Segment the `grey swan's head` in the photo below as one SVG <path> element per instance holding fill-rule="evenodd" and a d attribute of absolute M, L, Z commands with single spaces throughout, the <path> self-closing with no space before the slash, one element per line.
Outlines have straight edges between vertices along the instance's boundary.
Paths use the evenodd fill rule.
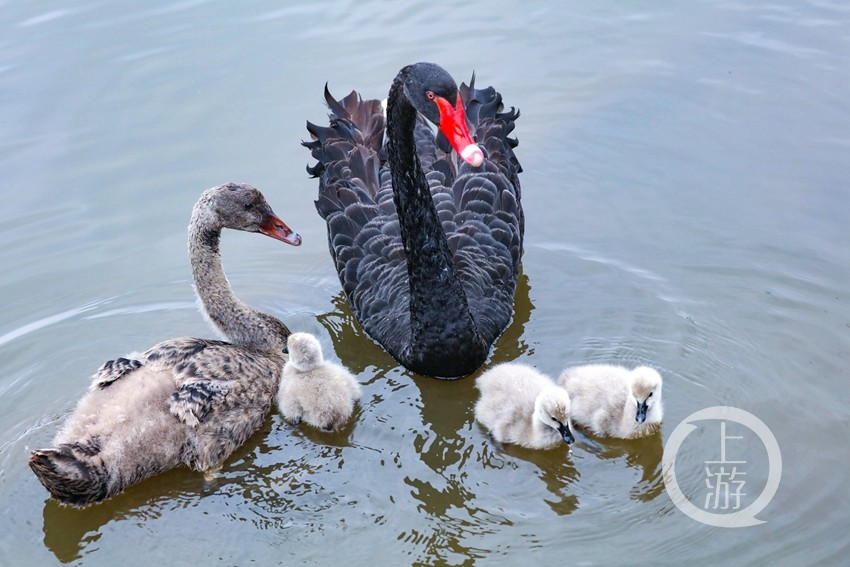
<path fill-rule="evenodd" d="M 219 231 L 224 228 L 263 234 L 294 246 L 300 246 L 302 240 L 300 236 L 289 228 L 272 210 L 259 190 L 247 184 L 229 183 L 207 190 L 196 204 L 193 216 L 193 224 L 203 225 L 208 230 Z"/>
<path fill-rule="evenodd" d="M 284 350 L 289 331 L 283 323 L 271 315 L 258 312 L 241 302 L 233 293 L 222 267 L 219 248 L 220 236 L 223 228 L 262 234 L 294 246 L 300 246 L 302 238 L 290 229 L 272 210 L 260 191 L 247 184 L 228 183 L 205 191 L 194 207 L 189 228 L 189 253 L 196 290 L 202 310 L 210 322 L 233 344 L 264 350 Z"/>

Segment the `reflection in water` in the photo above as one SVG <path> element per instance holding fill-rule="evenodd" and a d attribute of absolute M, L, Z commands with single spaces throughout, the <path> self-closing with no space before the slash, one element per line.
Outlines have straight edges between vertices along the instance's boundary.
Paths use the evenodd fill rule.
<path fill-rule="evenodd" d="M 488 441 L 480 453 L 480 460 L 486 467 L 501 468 L 507 467 L 516 469 L 518 465 L 510 459 L 518 459 L 536 465 L 538 478 L 543 482 L 553 498 L 544 500 L 549 507 L 559 516 L 569 515 L 578 509 L 579 503 L 578 497 L 571 491 L 571 486 L 582 476 L 573 463 L 573 454 L 567 445 L 559 445 L 549 450 L 533 450 L 514 445 L 496 444 L 488 434 Z"/>
<path fill-rule="evenodd" d="M 656 498 L 664 491 L 664 487 L 661 472 L 661 462 L 663 454 L 662 436 L 660 432 L 648 437 L 634 440 L 606 440 L 605 450 L 597 456 L 604 459 L 616 459 L 623 456 L 628 467 L 641 470 L 641 480 L 630 490 L 630 497 L 634 500 L 648 502 Z"/>
<path fill-rule="evenodd" d="M 627 466 L 641 471 L 641 478 L 630 492 L 630 497 L 634 500 L 648 502 L 656 498 L 665 490 L 661 473 L 661 462 L 663 454 L 663 446 L 662 437 L 660 431 L 650 436 L 638 439 L 626 439 L 585 437 L 582 433 L 577 439 L 577 446 L 603 460 L 616 460 L 624 457 Z"/>
<path fill-rule="evenodd" d="M 523 338 L 526 326 L 530 320 L 534 306 L 530 299 L 530 292 L 531 288 L 529 278 L 524 273 L 521 265 L 518 277 L 514 303 L 514 315 L 510 324 L 496 342 L 489 363 L 491 365 L 504 362 L 510 362 L 527 352 L 529 347 Z"/>
<path fill-rule="evenodd" d="M 46 499 L 43 514 L 44 545 L 63 563 L 70 563 L 97 549 L 92 547 L 101 537 L 101 528 L 113 521 L 121 521 L 130 518 L 148 519 L 158 517 L 166 510 L 188 506 L 203 486 L 203 476 L 184 467 L 170 470 L 133 486 L 104 502 L 81 509 L 59 505 L 54 499 Z"/>
<path fill-rule="evenodd" d="M 400 376 L 407 377 L 419 390 L 418 408 L 423 426 L 413 434 L 413 445 L 418 461 L 425 464 L 432 474 L 421 472 L 415 476 L 408 475 L 403 479 L 423 516 L 422 526 L 402 530 L 398 535 L 399 541 L 413 544 L 421 550 L 421 558 L 440 558 L 450 563 L 455 559 L 479 556 L 470 546 L 474 534 L 495 533 L 499 526 L 512 525 L 511 521 L 489 510 L 475 506 L 476 494 L 471 490 L 465 466 L 476 450 L 467 437 L 473 420 L 472 408 L 477 397 L 475 379 L 481 370 L 463 379 L 446 381 L 418 375 L 404 369 L 378 345 L 363 333 L 353 316 L 342 291 L 332 300 L 336 310 L 316 317 L 330 335 L 337 357 L 356 374 L 368 369 L 376 375 L 369 382 L 386 377 L 388 387 L 394 386 L 388 373 L 400 369 Z M 518 280 L 512 321 L 494 345 L 490 360 L 481 369 L 495 363 L 514 360 L 529 349 L 523 337 L 534 307 L 530 300 L 529 278 L 520 271 Z M 556 497 L 549 505 L 565 514 L 577 507 L 574 496 L 564 494 L 564 490 L 578 473 L 571 467 L 552 467 L 547 465 L 542 468 L 541 477 Z"/>
<path fill-rule="evenodd" d="M 371 366 L 386 371 L 397 366 L 397 362 L 376 343 L 369 338 L 358 325 L 344 294 L 341 290 L 331 301 L 336 310 L 316 316 L 317 320 L 327 331 L 332 341 L 336 355 L 347 368 L 354 374 L 359 374 Z"/>
<path fill-rule="evenodd" d="M 316 500 L 315 496 L 324 491 L 317 479 L 323 470 L 339 462 L 352 430 L 350 422 L 342 431 L 327 433 L 314 432 L 308 427 L 293 427 L 276 416 L 265 424 L 257 440 L 257 444 L 243 450 L 237 459 L 233 460 L 228 471 L 217 480 L 216 493 L 229 499 L 243 500 L 253 512 L 250 519 L 258 527 L 267 529 L 280 528 L 290 523 L 289 515 L 293 512 L 320 512 L 329 508 L 335 503 L 333 498 Z M 282 440 L 287 445 L 304 445 L 308 450 L 293 452 L 295 458 L 284 458 L 286 447 L 278 443 Z M 304 438 L 315 434 L 321 438 L 315 443 Z M 244 512 L 240 512 L 238 517 L 245 518 Z"/>

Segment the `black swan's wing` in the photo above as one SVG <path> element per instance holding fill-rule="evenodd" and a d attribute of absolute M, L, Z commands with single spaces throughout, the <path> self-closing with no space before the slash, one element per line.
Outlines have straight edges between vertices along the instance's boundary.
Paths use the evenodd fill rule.
<path fill-rule="evenodd" d="M 482 167 L 475 168 L 465 163 L 455 155 L 436 150 L 444 156 L 435 162 L 432 171 L 427 174 L 439 215 L 451 249 L 456 270 L 465 292 L 469 306 L 483 339 L 490 345 L 509 323 L 513 310 L 514 296 L 522 251 L 524 220 L 520 199 L 521 193 L 518 175 L 521 167 L 513 151 L 518 142 L 510 136 L 519 113 L 513 109 L 503 112 L 501 95 L 492 87 L 475 89 L 474 76 L 469 86 L 462 84 L 460 90 L 465 106 L 471 132 L 487 158 Z M 457 171 L 456 178 L 450 179 L 449 172 Z M 438 136 L 437 147 L 445 147 Z M 443 179 L 452 187 L 446 190 Z"/>
<path fill-rule="evenodd" d="M 329 247 L 341 284 L 356 317 L 366 333 L 380 342 L 391 353 L 396 354 L 409 342 L 410 332 L 408 279 L 406 262 L 383 143 L 385 119 L 380 100 L 362 100 L 355 91 L 337 103 L 325 87 L 325 97 L 331 111 L 329 127 L 321 127 L 308 122 L 307 127 L 314 141 L 304 143 L 319 163 L 307 169 L 311 175 L 319 177 L 319 195 L 315 203 L 319 214 L 327 221 Z"/>

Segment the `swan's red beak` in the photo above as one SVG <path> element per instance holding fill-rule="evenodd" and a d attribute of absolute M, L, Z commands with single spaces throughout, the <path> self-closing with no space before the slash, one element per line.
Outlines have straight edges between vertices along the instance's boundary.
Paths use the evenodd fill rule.
<path fill-rule="evenodd" d="M 459 156 L 467 163 L 476 167 L 480 166 L 483 162 L 484 158 L 483 152 L 473 140 L 468 128 L 464 107 L 459 93 L 454 108 L 447 99 L 438 96 L 434 98 L 440 112 L 440 122 L 439 127 Z"/>
<path fill-rule="evenodd" d="M 269 213 L 264 219 L 259 228 L 261 233 L 294 246 L 300 246 L 302 242 L 301 236 L 291 230 L 283 221 L 273 214 Z"/>

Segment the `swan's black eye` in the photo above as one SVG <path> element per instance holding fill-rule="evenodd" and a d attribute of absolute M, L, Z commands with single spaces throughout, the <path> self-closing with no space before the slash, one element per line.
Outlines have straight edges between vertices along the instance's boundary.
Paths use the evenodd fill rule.
<path fill-rule="evenodd" d="M 425 94 L 428 99 L 433 101 L 436 97 L 436 95 L 431 91 L 427 91 Z"/>

